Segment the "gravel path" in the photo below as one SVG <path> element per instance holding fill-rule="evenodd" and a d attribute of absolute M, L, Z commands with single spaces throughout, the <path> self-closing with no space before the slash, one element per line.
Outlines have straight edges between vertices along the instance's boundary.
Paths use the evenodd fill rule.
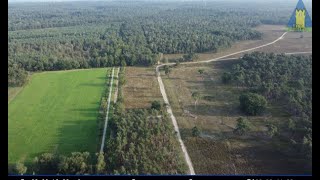
<path fill-rule="evenodd" d="M 101 145 L 100 152 L 103 152 L 105 142 L 106 128 L 107 130 L 108 117 L 110 105 L 111 97 L 112 93 L 112 89 L 114 74 L 114 67 L 112 70 L 110 85 L 109 92 L 107 108 L 107 112 L 106 114 L 104 128 L 103 132 L 102 141 Z"/>

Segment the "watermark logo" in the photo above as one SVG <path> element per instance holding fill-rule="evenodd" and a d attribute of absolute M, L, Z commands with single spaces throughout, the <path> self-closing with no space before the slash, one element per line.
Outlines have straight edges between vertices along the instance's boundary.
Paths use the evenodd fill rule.
<path fill-rule="evenodd" d="M 307 9 L 306 9 L 304 4 L 302 0 L 299 0 L 294 10 L 288 23 L 288 30 L 291 31 L 311 31 L 312 29 L 312 23 L 311 18 L 308 13 Z"/>

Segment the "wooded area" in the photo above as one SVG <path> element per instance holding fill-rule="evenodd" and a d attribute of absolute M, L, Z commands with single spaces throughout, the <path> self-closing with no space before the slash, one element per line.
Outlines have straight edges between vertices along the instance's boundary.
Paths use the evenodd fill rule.
<path fill-rule="evenodd" d="M 309 160 L 312 156 L 312 56 L 287 56 L 282 54 L 276 55 L 272 53 L 267 53 L 255 52 L 253 53 L 244 55 L 242 59 L 234 66 L 230 72 L 223 74 L 224 80 L 227 77 L 231 77 L 231 82 L 240 87 L 247 87 L 249 91 L 263 95 L 268 101 L 282 105 L 284 111 L 286 111 L 292 116 L 287 122 L 287 126 L 283 127 L 278 127 L 280 134 L 292 145 L 293 149 L 300 153 L 303 156 Z"/>
<path fill-rule="evenodd" d="M 196 2 L 183 3 L 179 2 L 164 3 L 160 2 L 110 2 L 106 3 L 100 2 L 57 2 L 53 3 L 23 3 L 9 4 L 9 18 L 8 57 L 10 64 L 8 68 L 18 69 L 11 71 L 18 75 L 9 75 L 13 84 L 24 84 L 23 75 L 19 75 L 20 71 L 20 67 L 27 71 L 44 71 L 115 66 L 136 65 L 148 66 L 156 64 L 160 57 L 160 53 L 197 53 L 209 51 L 215 52 L 220 48 L 229 47 L 234 41 L 257 39 L 261 38 L 262 33 L 250 29 L 262 23 L 277 24 L 285 24 L 285 11 L 280 13 L 272 9 L 272 5 L 256 10 L 252 7 L 258 4 L 252 4 L 245 8 L 238 8 L 236 3 L 225 3 L 219 4 L 209 3 L 205 6 Z"/>

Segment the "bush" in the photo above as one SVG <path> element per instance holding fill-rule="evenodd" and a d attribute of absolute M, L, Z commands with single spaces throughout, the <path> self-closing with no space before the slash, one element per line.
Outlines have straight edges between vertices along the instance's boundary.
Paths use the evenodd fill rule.
<path fill-rule="evenodd" d="M 279 134 L 277 126 L 276 126 L 272 124 L 268 124 L 267 126 L 268 130 L 267 134 L 271 137 L 272 137 Z"/>
<path fill-rule="evenodd" d="M 192 128 L 192 134 L 194 137 L 198 137 L 200 135 L 200 131 L 199 130 L 196 126 Z"/>
<path fill-rule="evenodd" d="M 240 107 L 242 111 L 249 115 L 256 115 L 260 114 L 266 109 L 267 103 L 266 99 L 262 96 L 258 94 L 252 93 L 245 93 L 241 95 L 240 95 L 239 99 L 240 103 Z"/>
<path fill-rule="evenodd" d="M 232 79 L 232 75 L 230 73 L 226 72 L 225 71 L 221 77 L 222 82 L 225 84 L 229 83 Z"/>
<path fill-rule="evenodd" d="M 151 104 L 151 109 L 155 109 L 159 111 L 162 109 L 162 105 L 161 105 L 160 101 L 153 101 Z"/>
<path fill-rule="evenodd" d="M 59 173 L 64 174 L 74 174 L 79 175 L 79 174 L 83 175 L 84 174 L 88 174 L 92 173 L 91 170 L 90 157 L 90 153 L 86 152 L 72 152 L 70 156 L 62 158 L 58 166 L 59 168 Z"/>
<path fill-rule="evenodd" d="M 249 121 L 246 119 L 241 117 L 237 119 L 237 123 L 236 128 L 234 131 L 234 133 L 241 135 L 245 134 L 246 133 L 251 129 L 251 125 Z"/>
<path fill-rule="evenodd" d="M 55 174 L 58 170 L 59 156 L 55 154 L 49 153 L 44 153 L 39 156 L 34 158 L 33 165 L 33 171 L 40 174 Z"/>
<path fill-rule="evenodd" d="M 16 175 L 17 174 L 22 175 L 26 173 L 27 171 L 27 167 L 21 162 L 17 162 L 15 168 Z"/>

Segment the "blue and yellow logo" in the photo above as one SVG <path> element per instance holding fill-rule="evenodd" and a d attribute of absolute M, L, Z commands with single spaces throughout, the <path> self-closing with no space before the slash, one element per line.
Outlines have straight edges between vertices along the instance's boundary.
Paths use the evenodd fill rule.
<path fill-rule="evenodd" d="M 307 10 L 306 9 L 304 4 L 302 0 L 299 0 L 295 9 L 288 23 L 288 30 L 291 31 L 311 31 L 312 29 L 312 22 Z"/>

